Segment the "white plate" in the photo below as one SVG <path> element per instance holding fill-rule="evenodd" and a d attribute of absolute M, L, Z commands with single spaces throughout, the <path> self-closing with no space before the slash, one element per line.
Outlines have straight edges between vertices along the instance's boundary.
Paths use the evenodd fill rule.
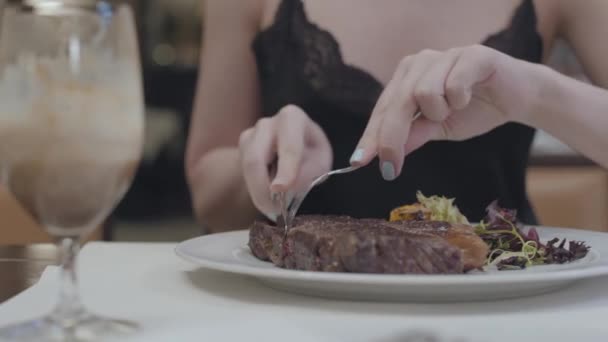
<path fill-rule="evenodd" d="M 524 270 L 508 271 L 490 271 L 482 273 L 451 275 L 397 275 L 314 272 L 281 269 L 268 262 L 260 261 L 252 255 L 248 246 L 248 231 L 240 231 L 203 236 L 182 242 L 176 248 L 176 253 L 183 258 L 205 268 L 255 277 L 272 288 L 300 294 L 354 300 L 429 302 L 443 302 L 502 299 L 535 295 L 563 288 L 583 279 L 608 275 L 608 233 L 603 233 L 562 228 L 536 227 L 543 242 L 555 237 L 571 240 L 584 241 L 592 248 L 585 258 L 568 264 L 558 265 L 535 266 Z"/>

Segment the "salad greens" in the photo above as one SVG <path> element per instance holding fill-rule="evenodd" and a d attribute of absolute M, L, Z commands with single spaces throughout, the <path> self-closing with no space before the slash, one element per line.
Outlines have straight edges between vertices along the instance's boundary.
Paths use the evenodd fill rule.
<path fill-rule="evenodd" d="M 417 200 L 424 208 L 430 211 L 430 219 L 436 221 L 443 221 L 453 223 L 469 224 L 468 220 L 459 210 L 454 204 L 454 198 L 448 198 L 441 196 L 436 196 L 436 195 L 428 197 L 424 196 L 419 190 L 417 193 Z"/>
<path fill-rule="evenodd" d="M 555 238 L 543 244 L 536 229 L 532 228 L 525 231 L 517 220 L 517 210 L 501 208 L 495 200 L 486 209 L 486 216 L 479 224 L 475 225 L 475 232 L 489 245 L 490 251 L 486 263 L 488 267 L 495 267 L 502 270 L 522 269 L 533 265 L 550 264 L 561 264 L 581 259 L 587 255 L 589 248 L 584 242 L 569 241 L 566 248 L 566 239 L 560 240 Z M 426 197 L 418 190 L 417 195 L 418 203 L 426 210 L 430 211 L 430 220 L 462 224 L 469 224 L 468 220 L 459 210 L 454 203 L 454 198 L 448 198 L 441 196 L 434 196 Z"/>
<path fill-rule="evenodd" d="M 522 269 L 533 265 L 550 264 L 561 264 L 581 259 L 587 255 L 589 248 L 584 242 L 570 241 L 565 249 L 566 239 L 560 240 L 555 238 L 543 244 L 540 240 L 537 230 L 531 227 L 526 233 L 517 221 L 516 210 L 501 208 L 495 200 L 486 209 L 486 217 L 475 228 L 476 233 L 490 246 L 490 253 L 486 264 L 490 267 L 494 266 L 501 270 Z"/>

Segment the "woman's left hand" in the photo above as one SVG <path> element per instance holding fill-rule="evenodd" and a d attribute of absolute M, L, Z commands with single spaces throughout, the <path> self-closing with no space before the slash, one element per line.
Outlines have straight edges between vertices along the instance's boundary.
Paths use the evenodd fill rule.
<path fill-rule="evenodd" d="M 476 45 L 442 52 L 426 50 L 403 59 L 375 106 L 366 129 L 351 160 L 351 164 L 366 165 L 376 156 L 380 157 L 381 173 L 386 180 L 392 180 L 400 175 L 405 156 L 431 140 L 464 140 L 484 133 L 511 120 L 519 120 L 529 112 L 532 100 L 537 92 L 532 71 L 537 65 L 513 58 L 498 51 L 481 45 Z M 419 110 L 423 116 L 413 122 L 413 117 Z"/>

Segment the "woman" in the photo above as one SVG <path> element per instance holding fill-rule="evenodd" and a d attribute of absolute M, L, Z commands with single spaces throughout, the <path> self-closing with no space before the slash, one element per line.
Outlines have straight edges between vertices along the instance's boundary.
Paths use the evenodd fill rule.
<path fill-rule="evenodd" d="M 197 216 L 212 231 L 243 228 L 262 213 L 272 219 L 278 211 L 271 199 L 271 192 L 296 191 L 320 173 L 352 163 L 366 167 L 346 175 L 342 175 L 315 189 L 304 203 L 299 213 L 343 214 L 359 217 L 387 217 L 391 208 L 414 201 L 416 191 L 455 197 L 462 212 L 472 220 L 480 220 L 488 203 L 498 198 L 503 206 L 518 209 L 520 219 L 528 223 L 537 223 L 525 190 L 526 163 L 535 128 L 545 130 L 607 168 L 608 164 L 608 45 L 602 44 L 608 28 L 608 1 L 598 0 L 579 2 L 566 0 L 452 1 L 284 0 L 207 0 L 204 43 L 199 84 L 187 155 L 187 172 Z M 571 44 L 594 85 L 583 84 L 543 66 L 554 41 L 561 36 Z M 274 177 L 270 165 L 278 156 L 278 168 Z M 411 120 L 418 109 L 423 113 L 419 120 Z"/>

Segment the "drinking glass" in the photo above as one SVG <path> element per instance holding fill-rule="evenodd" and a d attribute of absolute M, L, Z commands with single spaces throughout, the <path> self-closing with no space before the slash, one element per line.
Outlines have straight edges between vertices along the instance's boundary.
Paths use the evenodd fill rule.
<path fill-rule="evenodd" d="M 24 0 L 8 2 L 2 11 L 0 26 L 0 176 L 3 183 L 31 216 L 53 237 L 61 252 L 60 292 L 57 304 L 50 313 L 37 319 L 0 328 L 0 341 L 84 341 L 113 340 L 138 329 L 134 323 L 101 317 L 91 313 L 80 302 L 77 283 L 76 264 L 81 240 L 102 223 L 119 202 L 130 185 L 141 157 L 143 144 L 143 100 L 138 48 L 132 12 L 127 5 L 93 0 Z"/>

